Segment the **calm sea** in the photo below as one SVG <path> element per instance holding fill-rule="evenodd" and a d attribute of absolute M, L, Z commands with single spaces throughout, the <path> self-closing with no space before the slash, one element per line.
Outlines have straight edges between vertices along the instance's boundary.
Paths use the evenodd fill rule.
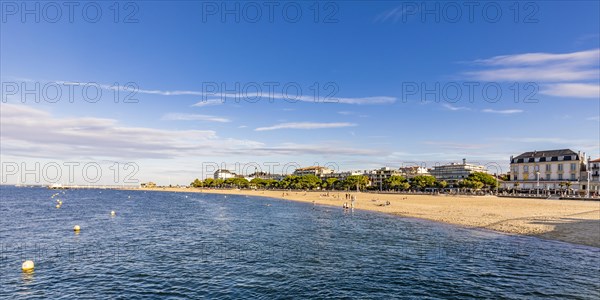
<path fill-rule="evenodd" d="M 85 190 L 54 191 L 41 188 L 20 188 L 1 186 L 0 191 L 0 299 L 148 299 L 157 298 L 180 299 L 233 299 L 346 298 L 369 299 L 412 298 L 491 298 L 498 299 L 555 298 L 600 299 L 600 249 L 528 237 L 512 236 L 363 211 L 345 212 L 341 209 L 258 197 L 134 191 Z M 28 259 L 35 260 L 35 272 L 26 274 L 21 271 L 21 263 Z M 73 225 L 81 225 L 80 234 L 73 233 Z M 55 208 L 57 198 L 64 202 L 60 209 Z"/>

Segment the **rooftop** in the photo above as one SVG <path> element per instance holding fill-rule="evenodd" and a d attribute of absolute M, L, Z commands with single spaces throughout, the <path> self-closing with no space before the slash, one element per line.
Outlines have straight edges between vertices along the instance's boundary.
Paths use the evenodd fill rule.
<path fill-rule="evenodd" d="M 534 158 L 547 157 L 553 157 L 569 155 L 574 156 L 578 155 L 577 153 L 569 149 L 561 149 L 557 150 L 549 150 L 535 151 L 527 152 L 523 153 L 518 156 L 514 157 L 514 159 Z"/>
<path fill-rule="evenodd" d="M 327 169 L 326 167 L 318 166 L 309 166 L 311 167 L 299 168 L 295 170 L 298 171 L 305 171 L 320 170 Z"/>

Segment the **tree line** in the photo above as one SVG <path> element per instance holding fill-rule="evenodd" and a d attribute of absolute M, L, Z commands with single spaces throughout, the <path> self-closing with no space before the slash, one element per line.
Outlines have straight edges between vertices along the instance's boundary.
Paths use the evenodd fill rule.
<path fill-rule="evenodd" d="M 199 188 L 203 187 L 208 188 L 242 188 L 275 189 L 312 190 L 318 189 L 327 190 L 375 190 L 398 191 L 415 190 L 422 191 L 426 189 L 444 189 L 450 185 L 445 181 L 438 181 L 435 177 L 422 175 L 416 176 L 409 179 L 399 175 L 395 175 L 385 179 L 380 186 L 376 186 L 370 185 L 370 178 L 364 175 L 355 175 L 349 176 L 342 180 L 335 178 L 328 178 L 323 180 L 314 175 L 305 175 L 301 176 L 293 175 L 289 175 L 280 180 L 270 179 L 254 178 L 249 181 L 244 178 L 237 177 L 225 179 L 218 179 L 208 178 L 204 180 L 195 179 L 189 186 Z M 457 186 L 454 187 L 477 190 L 484 189 L 493 189 L 497 187 L 498 183 L 495 177 L 486 173 L 476 172 L 471 174 L 466 178 L 458 182 Z"/>

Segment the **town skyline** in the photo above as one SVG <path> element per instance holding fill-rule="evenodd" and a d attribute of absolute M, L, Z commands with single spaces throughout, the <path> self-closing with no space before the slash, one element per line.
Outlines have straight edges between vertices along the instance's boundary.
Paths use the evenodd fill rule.
<path fill-rule="evenodd" d="M 58 164 L 66 175 L 70 163 L 99 165 L 103 173 L 100 182 L 113 182 L 114 168 L 120 168 L 119 183 L 134 170 L 140 182 L 152 180 L 185 185 L 206 162 L 216 164 L 294 162 L 302 166 L 332 162 L 347 170 L 416 163 L 428 166 L 466 160 L 480 164 L 497 164 L 507 171 L 509 156 L 532 150 L 569 148 L 584 151 L 593 157 L 600 157 L 600 67 L 600 35 L 596 32 L 599 3 L 573 3 L 566 7 L 550 2 L 536 3 L 539 14 L 531 14 L 522 7 L 517 17 L 509 3 L 497 3 L 504 12 L 498 22 L 478 13 L 473 21 L 465 17 L 454 23 L 445 15 L 402 14 L 402 3 L 336 3 L 337 12 L 330 17 L 331 7 L 322 6 L 315 22 L 314 6 L 299 2 L 305 13 L 296 24 L 280 15 L 276 26 L 265 16 L 254 24 L 242 15 L 238 23 L 214 13 L 202 15 L 202 2 L 189 2 L 177 7 L 165 7 L 151 2 L 138 4 L 137 22 L 114 22 L 112 14 L 105 13 L 99 23 L 65 19 L 51 24 L 41 17 L 40 22 L 23 22 L 18 14 L 4 16 L 0 48 L 0 79 L 2 83 L 0 160 L 29 168 Z M 101 48 L 119 49 L 118 56 Z M 188 39 L 200 33 L 202 39 Z M 573 21 L 563 25 L 565 17 Z"/>

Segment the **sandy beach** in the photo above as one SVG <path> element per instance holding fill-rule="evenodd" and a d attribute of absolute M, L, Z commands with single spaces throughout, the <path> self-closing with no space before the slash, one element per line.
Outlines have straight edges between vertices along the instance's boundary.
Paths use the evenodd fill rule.
<path fill-rule="evenodd" d="M 408 217 L 418 218 L 475 228 L 483 228 L 505 233 L 536 236 L 541 238 L 591 246 L 600 247 L 600 201 L 552 200 L 494 197 L 496 196 L 450 196 L 379 194 L 351 192 L 356 198 L 355 209 L 375 211 Z M 182 192 L 192 192 L 220 194 L 230 194 L 269 197 L 286 200 L 306 202 L 342 208 L 344 202 L 351 202 L 346 200 L 344 191 L 329 192 L 329 197 L 326 191 L 305 192 L 301 191 L 288 191 L 284 196 L 282 191 L 247 190 L 227 189 L 223 190 L 207 189 L 156 188 L 143 190 Z"/>

